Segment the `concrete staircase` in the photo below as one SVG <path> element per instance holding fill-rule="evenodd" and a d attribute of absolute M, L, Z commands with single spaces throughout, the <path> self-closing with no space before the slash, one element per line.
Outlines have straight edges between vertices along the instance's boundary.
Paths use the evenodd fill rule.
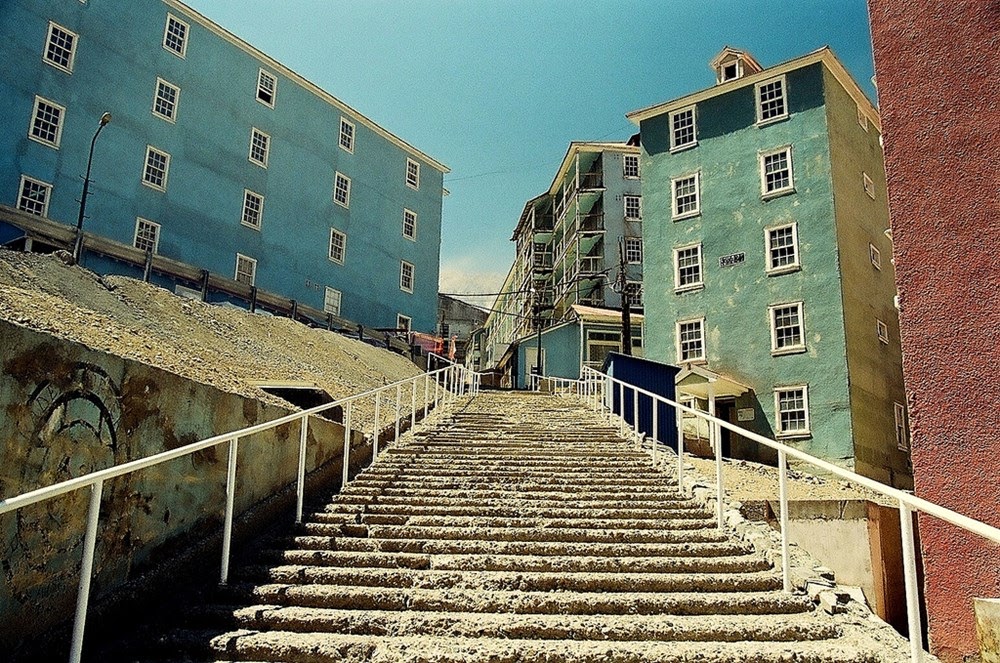
<path fill-rule="evenodd" d="M 716 528 L 710 512 L 694 500 L 681 496 L 669 477 L 653 469 L 647 456 L 619 437 L 616 429 L 572 399 L 488 392 L 462 402 L 451 414 L 432 416 L 427 425 L 392 448 L 280 546 L 259 551 L 254 565 L 244 566 L 214 604 L 185 614 L 185 628 L 157 637 L 157 650 L 174 652 L 170 660 L 454 662 L 563 661 L 579 662 L 700 661 L 901 661 L 897 648 L 880 643 L 861 620 L 820 613 L 808 597 L 782 593 L 780 576 L 761 555 Z"/>

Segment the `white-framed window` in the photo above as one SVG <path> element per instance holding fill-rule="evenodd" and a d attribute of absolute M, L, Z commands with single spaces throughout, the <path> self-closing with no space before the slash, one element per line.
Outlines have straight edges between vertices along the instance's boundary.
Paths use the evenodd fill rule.
<path fill-rule="evenodd" d="M 770 274 L 778 274 L 796 270 L 800 268 L 797 238 L 797 223 L 789 224 L 765 229 L 765 238 L 767 262 L 765 271 Z"/>
<path fill-rule="evenodd" d="M 255 282 L 257 263 L 256 259 L 237 253 L 236 256 L 236 263 L 234 279 L 238 282 L 253 286 Z"/>
<path fill-rule="evenodd" d="M 264 200 L 264 196 L 248 189 L 245 189 L 241 218 L 241 224 L 256 230 L 261 229 Z"/>
<path fill-rule="evenodd" d="M 636 179 L 640 177 L 640 160 L 639 155 L 629 154 L 625 154 L 623 158 L 623 176 L 628 179 Z"/>
<path fill-rule="evenodd" d="M 188 24 L 178 19 L 174 16 L 168 13 L 167 16 L 163 40 L 162 44 L 163 48 L 181 57 L 185 57 L 188 38 L 189 28 Z"/>
<path fill-rule="evenodd" d="M 882 343 L 887 345 L 889 343 L 889 339 L 888 328 L 885 322 L 879 319 L 876 319 L 876 329 L 878 340 Z"/>
<path fill-rule="evenodd" d="M 910 449 L 907 425 L 906 420 L 906 409 L 904 405 L 898 402 L 894 402 L 894 426 L 897 448 L 902 451 L 909 451 Z"/>
<path fill-rule="evenodd" d="M 402 236 L 415 241 L 416 236 L 417 218 L 417 214 L 411 210 L 404 208 L 403 212 L 402 227 Z"/>
<path fill-rule="evenodd" d="M 339 316 L 341 311 L 342 293 L 338 290 L 327 286 L 325 289 L 323 311 L 336 316 Z"/>
<path fill-rule="evenodd" d="M 180 88 L 168 82 L 161 78 L 157 78 L 152 109 L 153 114 L 171 122 L 175 121 L 179 103 Z"/>
<path fill-rule="evenodd" d="M 643 259 L 642 237 L 626 237 L 624 240 L 624 250 L 626 262 L 630 264 L 641 264 Z"/>
<path fill-rule="evenodd" d="M 420 175 L 420 164 L 412 159 L 407 158 L 406 169 L 406 185 L 415 190 L 419 189 Z"/>
<path fill-rule="evenodd" d="M 794 187 L 792 163 L 792 153 L 790 145 L 780 149 L 760 154 L 759 160 L 760 164 L 761 190 L 762 196 L 766 198 L 788 192 L 794 191 Z"/>
<path fill-rule="evenodd" d="M 40 96 L 36 96 L 28 135 L 31 139 L 57 149 L 59 146 L 65 113 L 65 108 Z"/>
<path fill-rule="evenodd" d="M 700 173 L 695 173 L 672 179 L 671 183 L 672 193 L 672 216 L 674 220 L 700 215 Z"/>
<path fill-rule="evenodd" d="M 874 244 L 870 243 L 869 246 L 870 259 L 873 266 L 877 269 L 881 270 L 881 262 L 880 251 Z"/>
<path fill-rule="evenodd" d="M 332 228 L 330 230 L 328 258 L 338 264 L 344 264 L 346 249 L 346 234 L 336 229 Z"/>
<path fill-rule="evenodd" d="M 788 116 L 788 109 L 786 97 L 786 85 L 785 76 L 757 83 L 755 87 L 757 118 L 757 125 L 764 124 L 782 119 Z"/>
<path fill-rule="evenodd" d="M 270 136 L 256 128 L 252 128 L 251 132 L 249 152 L 249 161 L 265 168 L 267 167 L 268 163 L 270 140 Z"/>
<path fill-rule="evenodd" d="M 793 385 L 785 387 L 778 387 L 774 389 L 775 407 L 775 415 L 778 437 L 787 437 L 808 436 L 810 432 L 810 426 L 808 402 L 808 385 Z"/>
<path fill-rule="evenodd" d="M 414 265 L 406 261 L 401 261 L 400 274 L 400 289 L 405 292 L 412 293 L 414 286 Z"/>
<path fill-rule="evenodd" d="M 626 286 L 626 291 L 628 295 L 631 308 L 643 307 L 643 298 L 642 281 L 627 281 Z"/>
<path fill-rule="evenodd" d="M 47 216 L 48 205 L 51 195 L 52 185 L 48 183 L 23 175 L 20 180 L 17 208 L 22 211 L 42 217 Z"/>
<path fill-rule="evenodd" d="M 73 67 L 78 35 L 67 29 L 55 23 L 50 21 L 48 27 L 45 49 L 43 55 L 43 61 L 71 74 Z"/>
<path fill-rule="evenodd" d="M 403 314 L 399 313 L 397 315 L 397 321 L 396 328 L 405 332 L 410 332 L 412 327 L 412 318 Z"/>
<path fill-rule="evenodd" d="M 167 180 L 169 171 L 170 155 L 151 146 L 147 146 L 142 179 L 143 184 L 161 191 L 166 191 Z"/>
<path fill-rule="evenodd" d="M 138 249 L 144 251 L 148 251 L 154 254 L 158 253 L 158 245 L 161 227 L 159 224 L 140 217 L 137 217 L 134 233 L 133 242 L 133 246 Z"/>
<path fill-rule="evenodd" d="M 697 145 L 695 105 L 676 111 L 669 113 L 670 133 L 670 150 L 675 151 L 692 147 Z"/>
<path fill-rule="evenodd" d="M 351 187 L 351 179 L 339 172 L 336 172 L 334 186 L 334 201 L 339 205 L 345 208 L 349 208 Z"/>
<path fill-rule="evenodd" d="M 774 305 L 769 307 L 769 315 L 771 331 L 771 346 L 772 354 L 781 354 L 805 351 L 805 340 L 802 302 Z"/>
<path fill-rule="evenodd" d="M 339 141 L 339 146 L 346 151 L 350 153 L 354 153 L 355 128 L 355 124 L 342 117 L 340 118 Z"/>
<path fill-rule="evenodd" d="M 641 200 L 641 196 L 631 195 L 623 195 L 624 211 L 624 218 L 628 220 L 640 220 L 642 217 Z"/>
<path fill-rule="evenodd" d="M 675 248 L 673 252 L 674 263 L 675 291 L 685 291 L 703 287 L 702 244 L 691 245 Z"/>
<path fill-rule="evenodd" d="M 875 186 L 873 181 L 867 173 L 863 173 L 863 185 L 865 193 L 872 199 L 875 200 Z"/>
<path fill-rule="evenodd" d="M 859 125 L 867 132 L 869 128 L 869 122 L 867 114 L 863 111 L 860 103 L 857 107 L 857 116 Z"/>
<path fill-rule="evenodd" d="M 259 71 L 256 92 L 256 99 L 263 104 L 274 109 L 276 95 L 277 81 L 276 76 L 261 68 Z"/>
<path fill-rule="evenodd" d="M 701 361 L 705 359 L 705 347 L 704 332 L 705 318 L 678 321 L 676 326 L 677 354 L 679 362 Z"/>

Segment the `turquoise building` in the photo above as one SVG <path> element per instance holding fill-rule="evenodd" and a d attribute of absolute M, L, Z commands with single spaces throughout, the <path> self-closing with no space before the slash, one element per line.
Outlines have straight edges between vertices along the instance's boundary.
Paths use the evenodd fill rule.
<path fill-rule="evenodd" d="M 84 264 L 95 271 L 141 275 L 146 251 L 154 255 L 152 279 L 167 287 L 199 288 L 197 276 L 205 270 L 245 306 L 247 294 L 269 293 L 368 327 L 407 326 L 433 332 L 436 320 L 444 165 L 177 0 L 92 0 L 88 1 L 8 0 L 0 13 L 0 117 L 0 243 L 19 242 L 45 231 L 57 247 L 67 225 L 74 234 L 88 153 L 104 112 L 112 116 L 96 140 L 86 218 Z"/>
<path fill-rule="evenodd" d="M 893 485 L 911 486 L 898 323 L 878 112 L 827 47 L 766 70 L 743 51 L 727 48 L 712 62 L 717 84 L 686 96 L 628 114 L 641 131 L 646 358 L 681 365 L 680 396 L 738 425 L 787 442 L 806 451 Z M 722 450 L 734 456 L 768 460 L 770 455 L 748 441 L 726 434 Z"/>

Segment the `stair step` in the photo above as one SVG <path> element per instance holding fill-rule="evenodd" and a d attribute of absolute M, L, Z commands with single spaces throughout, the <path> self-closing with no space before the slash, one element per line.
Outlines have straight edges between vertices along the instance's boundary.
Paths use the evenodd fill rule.
<path fill-rule="evenodd" d="M 719 542 L 727 540 L 727 535 L 719 531 L 711 521 L 677 521 L 686 524 L 695 523 L 693 528 L 667 530 L 657 529 L 619 529 L 488 527 L 473 528 L 461 527 L 436 527 L 377 525 L 330 525 L 319 523 L 306 523 L 301 526 L 307 536 L 320 537 L 348 537 L 353 536 L 389 540 L 396 539 L 503 542 L 553 542 L 586 543 L 649 544 L 693 542 Z"/>
<path fill-rule="evenodd" d="M 418 528 L 445 529 L 452 530 L 458 528 L 466 529 L 567 530 L 599 530 L 618 540 L 617 533 L 641 530 L 652 536 L 665 530 L 679 531 L 712 528 L 716 526 L 715 520 L 710 517 L 663 520 L 621 520 L 588 518 L 585 511 L 575 518 L 512 518 L 449 516 L 419 516 L 362 514 L 330 519 L 325 516 L 334 514 L 322 514 L 316 519 L 311 518 L 304 525 L 305 532 L 318 535 L 336 536 L 350 526 L 368 526 L 369 531 L 375 531 L 380 525 L 407 529 Z M 351 534 L 361 536 L 365 534 Z"/>
<path fill-rule="evenodd" d="M 331 517 L 330 522 L 342 522 L 336 518 L 354 518 L 353 523 L 366 516 L 459 517 L 497 518 L 516 517 L 547 519 L 573 518 L 579 516 L 581 509 L 571 506 L 551 507 L 547 508 L 530 506 L 448 505 L 434 506 L 407 504 L 359 504 L 331 503 L 325 507 L 324 511 L 311 514 L 310 518 L 322 523 L 324 517 Z M 607 509 L 587 508 L 586 513 L 595 520 L 636 521 L 658 522 L 664 520 L 712 517 L 711 513 L 696 503 L 677 502 L 668 508 L 654 506 Z"/>

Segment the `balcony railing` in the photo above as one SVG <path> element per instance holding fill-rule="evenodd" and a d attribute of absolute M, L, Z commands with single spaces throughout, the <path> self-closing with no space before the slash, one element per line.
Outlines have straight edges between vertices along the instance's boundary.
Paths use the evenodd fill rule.
<path fill-rule="evenodd" d="M 598 171 L 599 172 L 593 172 L 581 174 L 579 177 L 579 189 L 581 190 L 598 189 L 603 187 L 603 173 Z"/>
<path fill-rule="evenodd" d="M 535 253 L 533 259 L 533 266 L 537 269 L 551 269 L 553 266 L 553 253 Z"/>
<path fill-rule="evenodd" d="M 579 259 L 579 272 L 582 274 L 594 274 L 599 273 L 604 270 L 603 259 L 601 256 L 594 256 L 590 257 L 584 257 Z"/>
<path fill-rule="evenodd" d="M 554 226 L 554 214 L 545 214 L 543 215 L 535 214 L 533 230 L 536 232 L 549 232 L 553 230 Z"/>
<path fill-rule="evenodd" d="M 603 232 L 605 229 L 603 213 L 589 213 L 591 214 L 581 215 L 578 218 L 578 228 L 579 232 Z"/>

